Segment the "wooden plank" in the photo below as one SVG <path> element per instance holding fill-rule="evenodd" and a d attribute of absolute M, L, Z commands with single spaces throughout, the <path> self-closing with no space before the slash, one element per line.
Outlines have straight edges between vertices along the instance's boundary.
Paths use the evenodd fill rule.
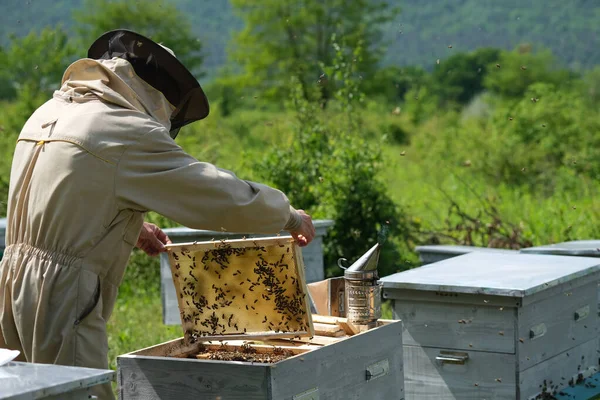
<path fill-rule="evenodd" d="M 186 338 L 196 335 L 204 340 L 222 340 L 233 335 L 232 339 L 251 334 L 253 338 L 266 337 L 271 332 L 276 336 L 310 336 L 314 334 L 310 312 L 310 302 L 306 285 L 301 251 L 291 238 L 272 238 L 268 239 L 239 239 L 233 247 L 229 241 L 220 241 L 214 249 L 206 250 L 206 246 L 182 244 L 170 245 L 169 262 L 176 292 L 182 326 Z"/>
<path fill-rule="evenodd" d="M 574 348 L 568 350 L 532 367 L 527 369 L 519 374 L 519 383 L 522 400 L 529 399 L 536 396 L 542 391 L 541 388 L 547 386 L 547 392 L 559 391 L 569 386 L 569 381 L 577 382 L 579 372 L 585 378 L 598 371 L 597 366 L 597 340 L 593 339 Z M 599 387 L 596 394 L 600 394 L 600 389 Z"/>
<path fill-rule="evenodd" d="M 169 244 L 164 246 L 168 252 L 191 252 L 213 250 L 218 248 L 224 244 L 226 244 L 232 248 L 258 247 L 267 246 L 277 246 L 290 244 L 295 242 L 294 239 L 288 236 L 274 236 L 270 237 L 250 238 L 219 240 L 198 242 Z"/>
<path fill-rule="evenodd" d="M 579 288 L 587 285 L 594 281 L 584 276 L 575 278 L 558 286 L 551 287 L 546 290 L 524 298 L 522 302 L 522 306 L 524 306 L 541 301 L 545 299 L 554 297 L 562 295 L 564 291 L 575 291 L 579 290 Z M 598 280 L 595 281 L 598 285 Z"/>
<path fill-rule="evenodd" d="M 317 335 L 338 337 L 339 336 L 345 336 L 345 331 L 337 325 L 333 325 L 318 323 L 314 323 L 314 330 Z"/>
<path fill-rule="evenodd" d="M 284 339 L 282 340 L 276 340 L 254 341 L 240 341 L 242 340 L 226 341 L 221 343 L 228 346 L 235 346 L 250 345 L 257 348 L 262 347 L 272 349 L 276 347 L 279 347 L 283 349 L 293 349 L 293 351 L 311 351 L 323 347 L 319 345 L 309 345 L 301 343 L 294 343 Z M 222 344 L 210 344 L 208 346 L 219 346 Z"/>
<path fill-rule="evenodd" d="M 518 316 L 518 337 L 517 341 L 519 358 L 519 370 L 524 370 L 567 350 L 597 337 L 598 332 L 597 293 L 597 285 L 594 281 L 574 290 L 567 290 L 554 297 L 534 303 L 519 309 Z M 580 315 L 576 321 L 575 313 L 579 310 Z M 533 331 L 534 337 L 530 337 L 530 331 Z"/>
<path fill-rule="evenodd" d="M 464 364 L 455 364 L 443 363 L 435 359 L 444 351 L 449 349 L 412 346 L 404 346 L 405 389 L 406 399 L 425 400 L 480 400 L 484 399 L 505 400 L 513 400 L 518 399 L 516 385 L 515 355 L 472 351 L 465 352 L 469 356 Z"/>
<path fill-rule="evenodd" d="M 192 343 L 188 343 L 182 338 L 178 338 L 166 342 L 141 349 L 126 354 L 124 355 L 139 356 L 171 357 L 185 357 L 193 352 L 197 352 L 202 343 L 200 342 Z"/>
<path fill-rule="evenodd" d="M 296 346 L 272 346 L 256 344 L 251 344 L 245 343 L 248 345 L 258 353 L 263 354 L 272 354 L 275 348 L 282 349 L 291 352 L 295 354 L 302 354 L 320 347 L 314 346 L 310 349 L 305 348 Z M 226 342 L 222 344 L 211 344 L 205 345 L 206 349 L 213 350 L 239 351 L 243 344 L 234 344 Z M 196 358 L 202 358 L 197 353 Z"/>
<path fill-rule="evenodd" d="M 451 304 L 460 304 L 483 305 L 503 307 L 519 307 L 522 303 L 520 298 L 516 298 L 497 296 L 473 294 L 455 293 L 440 291 L 433 292 L 408 289 L 390 289 L 384 288 L 381 295 L 385 299 L 430 302 L 437 303 L 441 302 Z"/>
<path fill-rule="evenodd" d="M 309 333 L 305 331 L 293 332 L 278 332 L 270 331 L 268 332 L 253 332 L 245 334 L 238 334 L 216 335 L 207 335 L 200 338 L 199 337 L 199 341 L 204 342 L 216 341 L 239 340 L 257 340 L 273 338 L 283 338 L 306 337 Z"/>
<path fill-rule="evenodd" d="M 331 346 L 326 346 L 321 349 L 287 359 L 278 363 L 270 370 L 273 399 L 289 400 L 301 393 L 312 390 L 318 398 L 334 400 L 361 399 L 377 400 L 404 399 L 403 386 L 403 372 L 401 330 L 401 323 L 397 322 L 351 337 Z M 368 379 L 367 369 L 375 374 Z"/>
<path fill-rule="evenodd" d="M 334 324 L 340 327 L 344 331 L 346 335 L 353 335 L 359 333 L 360 331 L 353 323 L 348 322 L 346 318 L 329 316 L 317 315 L 313 315 L 313 321 L 316 323 L 330 324 Z M 319 333 L 317 330 L 316 332 L 318 335 Z"/>
<path fill-rule="evenodd" d="M 329 284 L 328 280 L 318 281 L 320 282 L 307 283 L 307 287 L 310 293 L 316 308 L 318 314 L 322 314 L 324 315 L 328 314 L 329 294 Z"/>
<path fill-rule="evenodd" d="M 243 400 L 262 400 L 269 399 L 268 378 L 268 367 L 264 364 L 256 364 L 188 359 L 172 359 L 161 357 L 131 356 L 122 356 L 117 358 L 119 372 L 118 376 L 120 395 L 120 400 L 168 400 L 172 399 L 183 400 L 212 399 Z"/>
<path fill-rule="evenodd" d="M 313 349 L 318 348 L 323 346 L 321 344 L 313 343 L 310 344 L 296 340 L 288 339 L 269 339 L 267 340 L 263 340 L 259 342 L 266 345 L 275 346 L 291 346 L 301 348 Z"/>
<path fill-rule="evenodd" d="M 394 319 L 402 320 L 404 328 L 403 343 L 407 345 L 441 347 L 453 349 L 474 350 L 508 353 L 515 353 L 516 308 L 508 308 L 484 306 L 475 306 L 425 302 L 421 303 L 395 300 L 393 306 Z"/>
<path fill-rule="evenodd" d="M 316 336 L 312 338 L 304 337 L 299 338 L 291 339 L 297 342 L 312 344 L 316 344 L 325 346 L 337 343 L 342 340 L 349 338 L 350 336 L 331 337 L 321 336 Z"/>
<path fill-rule="evenodd" d="M 300 281 L 301 287 L 304 294 L 304 308 L 306 311 L 306 317 L 308 324 L 308 333 L 311 337 L 315 335 L 310 304 L 309 294 L 306 282 L 305 271 L 305 265 L 303 259 L 302 253 L 300 248 L 295 242 L 292 248 L 294 261 L 295 260 L 295 264 Z"/>
<path fill-rule="evenodd" d="M 345 295 L 345 281 L 344 277 L 329 278 L 329 310 L 328 314 L 334 316 L 345 316 L 346 312 Z"/>

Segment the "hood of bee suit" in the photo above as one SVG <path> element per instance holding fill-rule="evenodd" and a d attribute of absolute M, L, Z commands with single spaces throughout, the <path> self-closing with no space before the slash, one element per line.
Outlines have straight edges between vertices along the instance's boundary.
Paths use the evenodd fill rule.
<path fill-rule="evenodd" d="M 171 127 L 171 116 L 176 107 L 170 103 L 163 94 L 138 76 L 129 61 L 115 57 L 111 59 L 98 60 L 87 58 L 81 59 L 71 64 L 64 73 L 59 91 L 65 95 L 75 97 L 85 97 L 94 96 L 106 102 L 142 112 L 150 116 L 162 125 L 169 131 Z"/>

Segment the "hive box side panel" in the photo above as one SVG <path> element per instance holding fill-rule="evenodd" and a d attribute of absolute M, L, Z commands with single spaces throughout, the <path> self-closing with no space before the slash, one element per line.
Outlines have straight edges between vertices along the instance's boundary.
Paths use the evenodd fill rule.
<path fill-rule="evenodd" d="M 472 294 L 431 291 L 408 289 L 403 289 L 385 288 L 385 285 L 382 294 L 384 299 L 397 300 L 405 300 L 417 302 L 428 302 L 454 304 L 481 305 L 504 307 L 520 307 L 522 302 L 520 298 L 511 297 L 495 296 L 484 294 Z"/>
<path fill-rule="evenodd" d="M 402 323 L 397 321 L 352 337 L 311 352 L 288 359 L 275 365 L 271 370 L 272 399 L 291 400 L 299 394 L 312 391 L 314 398 L 337 400 L 355 400 L 364 399 L 375 400 L 404 399 L 403 370 L 403 351 L 401 339 L 402 331 Z"/>
<path fill-rule="evenodd" d="M 266 400 L 270 399 L 268 391 L 267 374 L 267 367 L 262 365 L 242 365 L 234 362 L 204 361 L 176 358 L 123 356 L 117 358 L 118 366 L 118 379 L 120 400 L 183 400 L 214 399 L 218 398 L 230 400 Z"/>
<path fill-rule="evenodd" d="M 519 324 L 519 370 L 524 370 L 571 348 L 597 337 L 598 332 L 597 295 L 597 282 L 592 282 L 573 290 L 566 290 L 554 297 L 527 305 L 520 309 L 518 314 Z"/>
<path fill-rule="evenodd" d="M 580 372 L 584 378 L 598 371 L 597 359 L 597 340 L 594 339 L 549 359 L 524 371 L 519 374 L 519 385 L 521 396 L 521 400 L 525 400 L 533 398 L 542 392 L 542 388 L 546 387 L 546 391 L 551 393 L 555 391 L 559 391 L 568 386 L 572 378 L 575 382 Z M 590 383 L 597 384 L 597 382 L 591 382 Z"/>
<path fill-rule="evenodd" d="M 404 346 L 405 387 L 406 399 L 423 400 L 479 400 L 483 399 L 506 400 L 516 400 L 516 383 L 515 356 L 507 354 L 471 351 L 467 352 L 469 358 L 462 364 L 448 364 L 440 362 L 436 357 L 443 357 L 442 351 L 448 350 L 441 348 L 428 348 L 413 346 Z"/>
<path fill-rule="evenodd" d="M 402 320 L 404 328 L 403 341 L 405 345 L 440 347 L 455 349 L 476 350 L 509 353 L 515 353 L 516 308 L 468 305 L 422 302 L 414 302 L 395 300 L 393 304 L 394 319 Z"/>

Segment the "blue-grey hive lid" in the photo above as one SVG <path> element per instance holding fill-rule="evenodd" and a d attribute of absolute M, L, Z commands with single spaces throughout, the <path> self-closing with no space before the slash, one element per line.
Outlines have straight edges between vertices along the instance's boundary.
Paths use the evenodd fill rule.
<path fill-rule="evenodd" d="M 527 254 L 539 254 L 562 255 L 574 256 L 593 257 L 600 257 L 600 240 L 580 240 L 578 241 L 571 241 L 558 243 L 549 245 L 539 246 L 522 249 L 521 248 L 520 253 Z"/>
<path fill-rule="evenodd" d="M 380 279 L 384 289 L 411 289 L 416 290 L 515 297 L 525 297 L 579 278 L 600 279 L 600 260 L 596 258 L 529 254 L 505 254 L 501 255 L 482 252 L 474 252 L 395 274 Z"/>
<path fill-rule="evenodd" d="M 492 253 L 503 254 L 507 254 L 514 253 L 514 250 L 492 248 L 478 247 L 474 246 L 454 245 L 423 245 L 421 246 L 416 246 L 415 249 L 418 252 L 434 252 L 443 254 L 454 255 L 461 255 L 477 251 L 483 251 Z"/>

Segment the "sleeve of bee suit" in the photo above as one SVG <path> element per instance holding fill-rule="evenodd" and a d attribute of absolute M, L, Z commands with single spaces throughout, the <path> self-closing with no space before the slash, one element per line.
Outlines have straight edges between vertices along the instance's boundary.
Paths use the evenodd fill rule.
<path fill-rule="evenodd" d="M 283 229 L 293 231 L 301 225 L 301 217 L 291 205 L 285 194 L 280 191 L 265 185 L 240 179 L 233 173 L 206 162 L 201 162 L 188 154 L 172 140 L 165 129 L 155 129 L 141 137 L 125 151 L 119 164 L 115 180 L 115 193 L 119 208 L 143 211 L 154 211 L 180 224 L 193 229 L 222 230 L 233 232 L 264 233 L 276 233 Z"/>

